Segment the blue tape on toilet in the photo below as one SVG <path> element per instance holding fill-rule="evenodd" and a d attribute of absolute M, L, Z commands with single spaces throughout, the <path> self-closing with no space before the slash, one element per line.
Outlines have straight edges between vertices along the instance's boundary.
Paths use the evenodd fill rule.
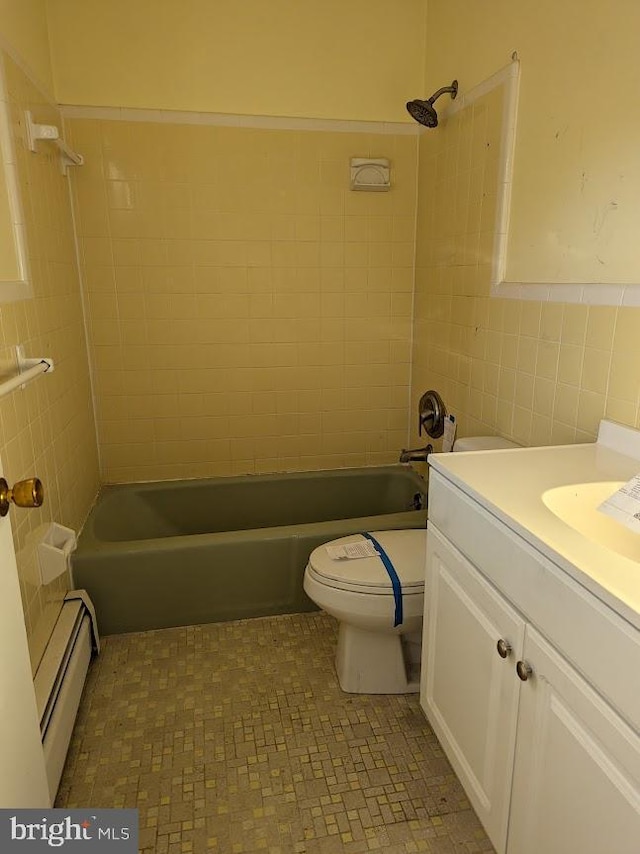
<path fill-rule="evenodd" d="M 393 564 L 381 544 L 370 533 L 362 533 L 362 536 L 371 541 L 373 545 L 377 550 L 383 564 L 389 575 L 391 582 L 394 596 L 395 606 L 395 615 L 394 628 L 403 623 L 403 612 L 401 583 Z"/>

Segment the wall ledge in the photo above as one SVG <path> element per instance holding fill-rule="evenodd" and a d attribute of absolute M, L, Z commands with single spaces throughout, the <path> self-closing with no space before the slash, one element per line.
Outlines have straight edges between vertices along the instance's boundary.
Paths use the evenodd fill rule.
<path fill-rule="evenodd" d="M 87 119 L 138 122 L 250 128 L 254 129 L 316 131 L 418 136 L 421 127 L 413 123 L 337 120 L 272 116 L 248 115 L 170 110 L 156 110 L 140 108 L 120 108 L 93 106 L 69 105 L 61 104 L 60 108 L 64 117 L 70 119 Z"/>

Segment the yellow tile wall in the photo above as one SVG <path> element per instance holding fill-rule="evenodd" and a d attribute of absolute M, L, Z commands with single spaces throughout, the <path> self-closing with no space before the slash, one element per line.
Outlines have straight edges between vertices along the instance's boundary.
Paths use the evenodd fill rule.
<path fill-rule="evenodd" d="M 412 413 L 422 392 L 431 387 L 439 389 L 449 410 L 457 414 L 459 435 L 500 434 L 527 446 L 592 441 L 603 416 L 633 427 L 640 427 L 640 308 L 537 302 L 489 298 L 503 93 L 498 88 L 420 137 L 417 230 L 416 285 L 413 346 Z"/>
<path fill-rule="evenodd" d="M 64 576 L 44 587 L 40 585 L 35 549 L 40 534 L 52 520 L 79 531 L 98 489 L 97 453 L 79 284 L 68 187 L 52 147 L 40 144 L 37 155 L 26 150 L 23 133 L 24 109 L 31 109 L 37 121 L 61 124 L 59 112 L 48 104 L 20 69 L 5 56 L 5 65 L 28 246 L 34 293 L 34 299 L 0 304 L 0 372 L 3 377 L 15 373 L 15 345 L 24 344 L 27 356 L 52 356 L 55 362 L 55 371 L 2 398 L 0 409 L 0 454 L 8 483 L 36 475 L 43 481 L 46 499 L 42 508 L 29 510 L 12 509 L 11 516 L 21 590 L 32 663 L 35 670 L 70 582 Z"/>
<path fill-rule="evenodd" d="M 415 213 L 417 143 L 412 136 L 74 119 L 69 122 L 74 144 L 85 156 L 87 166 L 73 174 L 98 408 L 98 429 L 103 479 L 112 482 L 387 463 L 396 461 L 407 436 Z M 349 191 L 350 156 L 387 156 L 392 162 L 393 189 L 387 193 L 358 193 Z"/>

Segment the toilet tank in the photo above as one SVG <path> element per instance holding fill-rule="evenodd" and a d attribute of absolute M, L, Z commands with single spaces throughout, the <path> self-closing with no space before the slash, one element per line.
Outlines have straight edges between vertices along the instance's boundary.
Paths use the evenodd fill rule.
<path fill-rule="evenodd" d="M 507 439 L 497 436 L 477 436 L 473 437 L 465 437 L 456 440 L 453 449 L 454 452 L 463 451 L 476 451 L 515 448 L 519 447 L 517 444 Z"/>

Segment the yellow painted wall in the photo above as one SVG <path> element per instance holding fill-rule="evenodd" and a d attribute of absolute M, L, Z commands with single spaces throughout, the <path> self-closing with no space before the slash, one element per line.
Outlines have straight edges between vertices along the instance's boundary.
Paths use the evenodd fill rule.
<path fill-rule="evenodd" d="M 75 146 L 86 156 L 86 166 L 74 173 L 98 405 L 98 427 L 104 479 L 109 482 L 394 463 L 407 437 L 417 149 L 416 136 L 264 129 L 73 119 L 68 123 Z M 349 191 L 349 156 L 388 156 L 392 162 L 393 188 L 384 194 Z"/>
<path fill-rule="evenodd" d="M 405 120 L 404 103 L 409 97 L 419 97 L 422 82 L 426 0 L 303 0 L 242 0 L 134 0 L 49 0 L 48 7 L 57 100 L 67 104 L 100 105 L 284 116 L 382 120 Z"/>
<path fill-rule="evenodd" d="M 0 35 L 6 47 L 19 56 L 32 72 L 38 83 L 42 85 L 48 93 L 53 93 L 53 80 L 50 56 L 46 6 L 48 0 L 0 0 Z"/>
<path fill-rule="evenodd" d="M 490 261 L 496 209 L 499 140 L 502 132 L 502 92 L 495 90 L 442 123 L 436 132 L 427 131 L 420 138 L 414 336 L 412 363 L 412 411 L 426 388 L 438 388 L 451 412 L 457 414 L 459 435 L 500 434 L 525 445 L 560 444 L 594 440 L 601 417 L 640 428 L 640 308 L 525 301 L 490 298 Z"/>
<path fill-rule="evenodd" d="M 457 77 L 464 93 L 508 63 L 514 49 L 521 59 L 521 82 L 516 151 L 512 221 L 507 278 L 512 281 L 543 282 L 640 283 L 640 257 L 636 250 L 637 223 L 640 218 L 640 160 L 636 151 L 640 132 L 640 114 L 634 94 L 640 89 L 640 66 L 637 49 L 640 26 L 640 5 L 634 0 L 574 0 L 515 3 L 510 0 L 429 0 L 426 63 L 426 89 L 431 91 Z"/>
<path fill-rule="evenodd" d="M 61 124 L 59 112 L 44 99 L 18 66 L 6 58 L 5 69 L 34 298 L 0 305 L 0 376 L 12 376 L 16 371 L 15 345 L 22 344 L 28 357 L 52 356 L 56 370 L 3 397 L 0 408 L 0 454 L 8 483 L 38 475 L 46 489 L 43 507 L 26 511 L 14 509 L 11 513 L 20 584 L 32 662 L 36 667 L 59 611 L 60 601 L 70 584 L 65 575 L 45 587 L 40 584 L 35 546 L 51 520 L 80 531 L 98 488 L 98 469 L 96 440 L 69 191 L 54 148 L 41 145 L 37 154 L 27 150 L 22 130 L 24 110 L 30 108 L 39 121 Z"/>

